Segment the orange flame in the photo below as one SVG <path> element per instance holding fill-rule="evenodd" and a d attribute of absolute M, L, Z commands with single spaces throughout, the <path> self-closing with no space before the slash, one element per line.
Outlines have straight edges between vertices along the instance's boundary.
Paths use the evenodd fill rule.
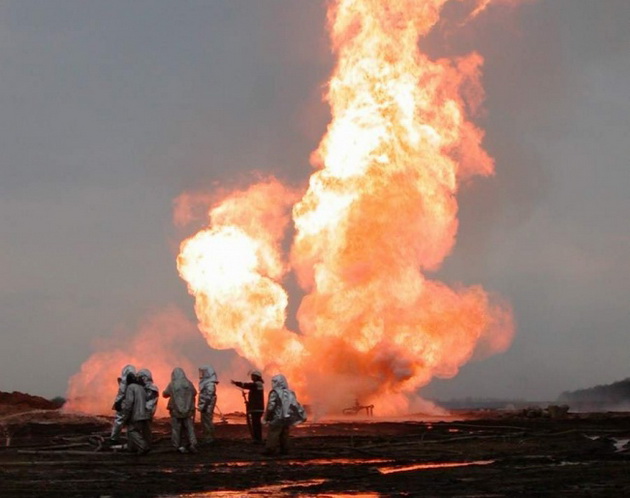
<path fill-rule="evenodd" d="M 115 337 L 99 345 L 99 351 L 82 364 L 80 371 L 70 378 L 66 396 L 68 401 L 64 406 L 65 411 L 104 414 L 113 414 L 112 405 L 118 389 L 117 380 L 121 373 L 121 368 L 127 364 L 135 365 L 136 369 L 147 368 L 151 371 L 156 385 L 161 390 L 165 388 L 170 380 L 172 369 L 177 366 L 184 368 L 189 376 L 196 375 L 197 370 L 180 351 L 180 346 L 194 331 L 182 314 L 174 309 L 168 309 L 145 321 L 133 338 Z M 158 416 L 167 416 L 165 404 L 162 400 L 158 404 Z"/>
<path fill-rule="evenodd" d="M 282 371 L 302 398 L 326 410 L 342 408 L 355 398 L 367 403 L 379 398 L 378 413 L 398 413 L 419 402 L 414 393 L 436 376 L 450 377 L 481 348 L 488 354 L 508 348 L 514 328 L 509 305 L 493 304 L 481 286 L 454 289 L 426 277 L 424 272 L 438 269 L 452 249 L 457 231 L 457 193 L 459 182 L 472 176 L 493 174 L 493 161 L 482 148 L 483 132 L 468 119 L 484 99 L 479 80 L 482 58 L 475 53 L 456 60 L 432 60 L 418 49 L 418 40 L 432 29 L 446 0 L 336 0 L 328 7 L 333 49 L 339 58 L 327 94 L 333 119 L 311 162 L 319 169 L 311 176 L 306 193 L 298 200 L 295 193 L 274 179 L 230 195 L 210 209 L 210 226 L 182 243 L 177 266 L 195 300 L 195 308 L 204 337 L 212 348 L 231 348 L 268 373 Z M 289 271 L 293 271 L 305 293 L 298 312 L 299 334 L 285 326 L 288 295 L 281 283 Z M 295 233 L 289 258 L 283 248 L 291 207 Z M 487 6 L 488 0 L 477 0 L 475 16 Z"/>
<path fill-rule="evenodd" d="M 217 387 L 218 405 L 222 412 L 244 411 L 243 402 L 240 392 L 229 384 L 229 378 L 241 378 L 249 367 L 246 362 L 237 358 L 232 360 L 218 351 L 211 351 L 200 355 L 195 363 L 191 358 L 191 350 L 199 349 L 200 338 L 195 324 L 188 320 L 180 310 L 170 307 L 143 320 L 138 330 L 130 337 L 123 332 L 97 344 L 98 351 L 89 357 L 82 365 L 80 370 L 70 378 L 66 394 L 67 402 L 63 407 L 66 412 L 78 412 L 113 416 L 112 405 L 118 389 L 117 380 L 123 367 L 128 364 L 134 365 L 136 369 L 147 368 L 151 371 L 155 385 L 162 391 L 170 381 L 173 368 L 182 367 L 190 380 L 198 387 L 198 368 L 207 364 L 216 366 L 220 383 Z M 161 398 L 158 403 L 157 417 L 169 416 L 166 408 L 166 400 Z"/>

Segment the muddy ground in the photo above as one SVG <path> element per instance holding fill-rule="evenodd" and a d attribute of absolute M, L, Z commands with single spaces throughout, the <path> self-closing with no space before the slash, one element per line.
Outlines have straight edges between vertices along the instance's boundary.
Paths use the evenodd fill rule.
<path fill-rule="evenodd" d="M 217 442 L 201 447 L 198 454 L 178 454 L 170 446 L 168 421 L 162 420 L 154 424 L 155 444 L 150 454 L 141 457 L 98 448 L 98 436 L 107 436 L 111 419 L 62 415 L 56 410 L 36 410 L 0 416 L 0 496 L 357 496 L 614 496 L 630 496 L 630 452 L 626 443 L 630 436 L 630 414 L 571 414 L 560 420 L 492 412 L 462 414 L 447 421 L 384 422 L 377 419 L 354 419 L 325 423 L 308 423 L 293 429 L 291 454 L 278 458 L 261 456 L 262 447 L 250 443 L 246 425 L 237 420 L 217 426 Z"/>

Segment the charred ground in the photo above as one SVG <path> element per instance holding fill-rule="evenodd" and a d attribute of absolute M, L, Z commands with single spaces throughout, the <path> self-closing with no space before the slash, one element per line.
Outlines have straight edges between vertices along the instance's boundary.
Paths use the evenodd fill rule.
<path fill-rule="evenodd" d="M 159 420 L 155 425 L 154 449 L 147 455 L 140 457 L 99 447 L 101 438 L 107 436 L 111 420 L 107 418 L 65 415 L 56 410 L 40 408 L 26 411 L 0 410 L 0 496 L 168 496 L 199 493 L 211 496 L 300 496 L 369 494 L 389 496 L 559 496 L 630 496 L 630 454 L 626 440 L 630 438 L 630 413 L 568 414 L 558 418 L 524 412 L 468 412 L 447 421 L 421 421 L 395 422 L 356 420 L 306 424 L 292 430 L 292 454 L 279 458 L 261 456 L 262 448 L 251 443 L 245 425 L 234 421 L 217 426 L 217 442 L 200 448 L 199 454 L 180 455 L 170 448 L 168 420 Z"/>

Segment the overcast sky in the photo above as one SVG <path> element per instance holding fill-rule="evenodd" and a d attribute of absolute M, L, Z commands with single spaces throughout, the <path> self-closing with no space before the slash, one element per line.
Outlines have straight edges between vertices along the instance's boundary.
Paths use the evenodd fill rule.
<path fill-rule="evenodd" d="M 189 233 L 172 226 L 173 200 L 183 192 L 245 183 L 254 169 L 300 183 L 310 174 L 309 157 L 324 132 L 330 116 L 320 96 L 334 61 L 328 47 L 323 1 L 313 0 L 2 0 L 0 6 L 0 391 L 17 390 L 50 397 L 64 394 L 67 381 L 94 350 L 94 343 L 122 330 L 134 331 L 148 317 L 174 307 L 194 322 L 193 302 L 175 268 L 178 243 Z M 492 9 L 459 31 L 432 35 L 424 44 L 434 57 L 479 51 L 484 58 L 485 114 L 478 122 L 486 131 L 485 147 L 496 160 L 496 176 L 467 185 L 460 194 L 460 229 L 456 248 L 436 277 L 449 283 L 480 284 L 512 303 L 517 323 L 516 339 L 506 353 L 464 366 L 455 379 L 435 381 L 422 392 L 443 399 L 470 396 L 551 400 L 564 391 L 630 378 L 630 2 L 626 0 L 539 0 L 514 10 Z"/>

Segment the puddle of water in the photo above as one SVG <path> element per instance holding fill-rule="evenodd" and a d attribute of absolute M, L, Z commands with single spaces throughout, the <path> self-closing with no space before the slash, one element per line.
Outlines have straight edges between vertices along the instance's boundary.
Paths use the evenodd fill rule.
<path fill-rule="evenodd" d="M 402 466 L 380 467 L 376 470 L 383 474 L 387 474 L 412 471 L 417 470 L 425 470 L 460 467 L 474 466 L 489 465 L 494 463 L 494 460 L 478 460 L 480 461 L 464 462 L 452 462 L 430 463 L 418 464 Z"/>
<path fill-rule="evenodd" d="M 616 452 L 619 452 L 625 449 L 623 448 L 630 443 L 630 438 L 616 438 L 612 437 L 614 438 L 610 438 L 613 442 Z M 594 435 L 596 436 L 587 435 L 585 434 L 584 436 L 589 439 L 595 441 L 603 438 L 602 436 Z"/>

